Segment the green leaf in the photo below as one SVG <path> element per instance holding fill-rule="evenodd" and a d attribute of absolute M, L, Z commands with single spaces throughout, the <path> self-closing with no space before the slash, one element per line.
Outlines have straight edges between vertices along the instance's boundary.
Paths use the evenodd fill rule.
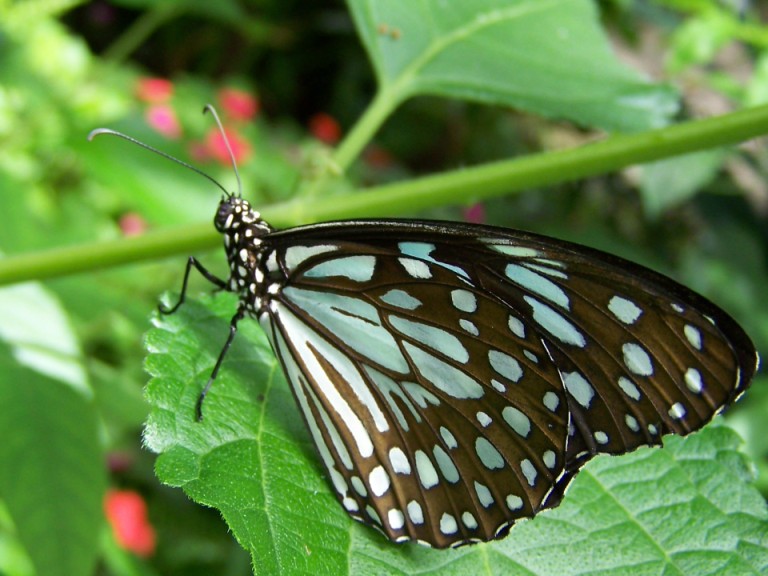
<path fill-rule="evenodd" d="M 102 503 L 106 482 L 104 460 L 99 440 L 96 412 L 92 401 L 68 385 L 19 364 L 5 345 L 0 345 L 0 439 L 0 495 L 12 518 L 19 541 L 23 544 L 39 576 L 86 576 L 93 573 L 98 551 L 98 538 L 104 522 Z"/>
<path fill-rule="evenodd" d="M 204 421 L 195 421 L 195 403 L 228 333 L 228 322 L 237 305 L 229 293 L 213 298 L 202 299 L 212 310 L 190 301 L 175 315 L 155 318 L 156 328 L 148 333 L 146 340 L 150 353 L 146 366 L 153 378 L 147 388 L 147 397 L 152 407 L 144 438 L 149 448 L 163 454 L 157 459 L 156 472 L 162 481 L 182 488 L 194 501 L 218 508 L 241 544 L 251 553 L 256 574 L 285 574 L 300 573 L 329 574 L 347 572 L 350 523 L 325 484 L 319 462 L 313 456 L 314 449 L 263 333 L 255 322 L 241 321 L 238 336 L 230 349 L 226 361 L 203 406 Z"/>
<path fill-rule="evenodd" d="M 36 282 L 5 287 L 0 290 L 0 338 L 12 345 L 15 358 L 21 363 L 36 371 L 68 384 L 89 398 L 92 394 L 81 363 L 79 346 L 65 313 L 57 299 Z"/>
<path fill-rule="evenodd" d="M 630 131 L 663 126 L 677 109 L 676 98 L 669 88 L 651 84 L 616 59 L 600 26 L 593 2 L 584 0 L 476 0 L 448 3 L 437 0 L 348 0 L 348 4 L 377 76 L 381 96 L 392 102 L 391 107 L 414 95 L 429 94 L 516 107 L 550 117 L 566 118 L 582 124 L 613 130 Z"/>
<path fill-rule="evenodd" d="M 147 367 L 153 378 L 146 389 L 152 412 L 144 435 L 149 448 L 159 453 L 156 472 L 162 481 L 181 488 L 195 501 L 219 509 L 239 542 L 251 553 L 255 574 L 468 574 L 716 574 L 761 574 L 768 566 L 768 516 L 764 500 L 751 485 L 752 471 L 744 456 L 737 452 L 740 440 L 729 428 L 715 426 L 686 439 L 669 438 L 666 449 L 643 449 L 626 456 L 597 458 L 576 478 L 562 505 L 515 527 L 509 537 L 501 541 L 445 551 L 430 550 L 414 544 L 392 545 L 375 531 L 348 518 L 330 490 L 302 420 L 264 335 L 255 321 L 242 320 L 238 335 L 204 404 L 204 421 L 195 422 L 195 403 L 227 336 L 229 320 L 238 303 L 230 293 L 186 303 L 177 314 L 155 318 L 155 328 L 147 334 Z"/>

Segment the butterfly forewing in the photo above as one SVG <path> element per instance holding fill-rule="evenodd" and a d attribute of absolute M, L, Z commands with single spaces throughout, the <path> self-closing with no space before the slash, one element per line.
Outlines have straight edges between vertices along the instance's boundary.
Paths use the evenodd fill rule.
<path fill-rule="evenodd" d="M 404 254 L 396 241 L 364 244 L 338 243 L 338 250 L 317 254 L 317 246 L 302 244 L 309 256 L 292 269 L 285 263 L 295 255 L 289 252 L 276 258 L 279 269 L 288 271 L 280 296 L 273 298 L 265 324 L 304 413 L 342 504 L 354 516 L 377 525 L 392 539 L 415 539 L 443 547 L 462 541 L 487 540 L 499 535 L 512 520 L 532 515 L 543 507 L 554 485 L 564 474 L 568 413 L 561 381 L 540 340 L 514 334 L 505 305 L 472 286 L 464 275 Z"/>
<path fill-rule="evenodd" d="M 556 503 L 581 464 L 598 452 L 623 453 L 642 445 L 659 443 L 662 433 L 686 433 L 701 427 L 745 389 L 755 369 L 754 349 L 742 330 L 716 306 L 666 278 L 619 259 L 567 243 L 492 227 L 409 221 L 358 221 L 316 225 L 268 234 L 259 246 L 261 281 L 253 304 L 288 377 L 340 501 L 352 516 L 380 528 L 393 540 L 415 539 L 438 548 L 502 536 L 512 522 Z"/>

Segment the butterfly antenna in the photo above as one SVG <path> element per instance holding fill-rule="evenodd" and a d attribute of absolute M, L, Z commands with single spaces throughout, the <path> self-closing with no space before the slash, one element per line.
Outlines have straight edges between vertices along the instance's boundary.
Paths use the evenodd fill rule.
<path fill-rule="evenodd" d="M 237 181 L 238 187 L 238 197 L 242 196 L 242 185 L 235 157 L 231 147 L 224 128 L 215 109 L 211 104 L 207 104 L 203 109 L 203 113 L 210 112 L 213 116 L 222 136 L 225 145 L 228 152 Z"/>
<path fill-rule="evenodd" d="M 223 191 L 226 196 L 230 197 L 231 193 L 226 190 L 219 182 L 209 175 L 197 168 L 169 154 L 159 150 L 130 136 L 114 130 L 106 128 L 99 128 L 91 131 L 87 137 L 88 141 L 92 141 L 95 137 L 103 134 L 116 136 L 126 140 L 185 167 L 202 176 L 212 182 Z M 240 184 L 238 175 L 238 185 Z"/>

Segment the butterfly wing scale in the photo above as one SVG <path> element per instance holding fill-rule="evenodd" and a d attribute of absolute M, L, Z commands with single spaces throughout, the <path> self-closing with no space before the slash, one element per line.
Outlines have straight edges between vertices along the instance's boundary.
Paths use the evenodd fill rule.
<path fill-rule="evenodd" d="M 516 520 L 558 503 L 567 485 L 582 464 L 597 452 L 623 453 L 642 445 L 659 443 L 663 433 L 686 434 L 701 427 L 745 389 L 755 369 L 754 349 L 743 331 L 715 305 L 662 276 L 609 255 L 538 236 L 490 227 L 410 221 L 358 221 L 316 225 L 274 233 L 266 237 L 261 321 L 282 364 L 341 503 L 353 517 L 378 527 L 393 541 L 413 539 L 439 548 L 502 536 Z"/>

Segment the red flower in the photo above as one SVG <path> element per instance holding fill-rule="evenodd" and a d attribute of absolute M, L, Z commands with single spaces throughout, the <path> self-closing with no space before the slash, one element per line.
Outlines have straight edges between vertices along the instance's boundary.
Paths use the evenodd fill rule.
<path fill-rule="evenodd" d="M 146 503 L 142 497 L 136 492 L 128 490 L 108 490 L 104 500 L 105 512 L 108 520 L 112 527 L 116 541 L 121 547 L 142 557 L 147 557 L 153 554 L 155 550 L 156 538 L 154 529 L 148 520 Z"/>
<path fill-rule="evenodd" d="M 147 223 L 142 217 L 142 216 L 134 212 L 129 212 L 120 216 L 118 223 L 123 235 L 127 237 L 141 235 L 147 230 Z"/>
<path fill-rule="evenodd" d="M 464 209 L 463 211 L 464 219 L 468 222 L 478 224 L 484 223 L 486 220 L 486 215 L 485 206 L 481 203 L 477 203 Z"/>
<path fill-rule="evenodd" d="M 229 118 L 235 121 L 246 121 L 251 119 L 259 112 L 259 101 L 248 92 L 234 88 L 224 88 L 218 91 L 218 98 L 225 115 Z"/>
<path fill-rule="evenodd" d="M 226 146 L 225 141 L 221 133 L 216 127 L 212 127 L 207 134 L 205 141 L 205 148 L 208 156 L 213 158 L 220 163 L 228 166 L 231 162 Z M 235 130 L 227 129 L 227 138 L 231 147 L 236 163 L 244 163 L 250 155 L 252 151 L 249 143 Z"/>
<path fill-rule="evenodd" d="M 181 126 L 174 110 L 170 105 L 160 104 L 153 104 L 145 111 L 145 118 L 148 124 L 157 132 L 170 139 L 176 139 L 180 137 L 181 133 Z"/>
<path fill-rule="evenodd" d="M 174 87 L 171 81 L 161 78 L 140 78 L 136 87 L 136 93 L 139 100 L 150 103 L 158 103 L 167 102 L 172 96 Z"/>
<path fill-rule="evenodd" d="M 328 114 L 320 112 L 312 116 L 309 121 L 309 130 L 317 139 L 326 144 L 331 145 L 335 144 L 341 138 L 341 129 L 338 123 L 333 117 Z"/>
<path fill-rule="evenodd" d="M 363 156 L 364 160 L 370 167 L 382 169 L 390 167 L 393 163 L 393 159 L 390 153 L 385 149 L 375 145 L 370 145 L 364 152 Z"/>

